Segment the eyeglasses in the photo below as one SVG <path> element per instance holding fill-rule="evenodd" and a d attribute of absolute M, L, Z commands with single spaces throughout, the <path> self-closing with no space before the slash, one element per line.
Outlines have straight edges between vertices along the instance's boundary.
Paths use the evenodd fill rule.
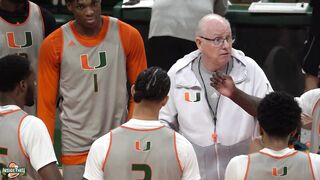
<path fill-rule="evenodd" d="M 219 37 L 217 37 L 213 39 L 208 38 L 201 36 L 199 36 L 199 37 L 208 41 L 212 42 L 214 46 L 221 47 L 224 43 L 225 41 L 230 44 L 233 44 L 235 40 L 233 37 L 229 36 L 225 38 Z"/>

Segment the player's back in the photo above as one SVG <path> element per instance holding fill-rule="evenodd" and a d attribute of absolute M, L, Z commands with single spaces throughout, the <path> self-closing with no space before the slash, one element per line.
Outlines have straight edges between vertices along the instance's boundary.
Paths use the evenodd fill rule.
<path fill-rule="evenodd" d="M 163 126 L 158 128 L 145 130 L 128 128 L 123 126 L 111 131 L 110 148 L 106 158 L 106 162 L 104 166 L 104 179 L 113 180 L 120 179 L 124 180 L 129 179 L 146 179 L 161 180 L 165 179 L 176 180 L 181 180 L 182 172 L 177 155 L 176 142 L 175 138 L 176 138 L 174 131 Z"/>

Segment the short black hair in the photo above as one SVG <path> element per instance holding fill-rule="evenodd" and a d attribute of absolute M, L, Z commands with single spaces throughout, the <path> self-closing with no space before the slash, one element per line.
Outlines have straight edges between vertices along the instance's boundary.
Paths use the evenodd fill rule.
<path fill-rule="evenodd" d="M 284 92 L 272 92 L 262 99 L 258 106 L 257 117 L 260 125 L 268 135 L 272 137 L 283 138 L 287 137 L 292 131 L 301 127 L 301 109 L 298 104 L 293 97 Z"/>
<path fill-rule="evenodd" d="M 163 100 L 167 95 L 169 91 L 170 87 L 170 79 L 168 75 L 167 76 L 167 72 L 159 67 L 150 67 L 139 74 L 135 83 L 135 89 L 134 100 L 135 102 L 139 102 L 143 99 L 149 100 L 152 101 L 156 101 Z"/>
<path fill-rule="evenodd" d="M 1 58 L 0 59 L 0 91 L 3 92 L 8 92 L 13 91 L 19 82 L 28 78 L 32 71 L 30 66 L 30 62 L 27 58 L 17 55 L 8 55 Z"/>

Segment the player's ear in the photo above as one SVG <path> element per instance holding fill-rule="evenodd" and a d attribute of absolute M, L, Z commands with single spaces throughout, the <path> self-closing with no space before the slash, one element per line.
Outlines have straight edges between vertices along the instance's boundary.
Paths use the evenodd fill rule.
<path fill-rule="evenodd" d="M 134 96 L 135 92 L 135 85 L 134 83 L 131 87 L 131 92 L 132 98 Z"/>
<path fill-rule="evenodd" d="M 170 96 L 166 96 L 161 102 L 161 105 L 164 106 L 165 106 L 168 101 L 169 97 Z"/>

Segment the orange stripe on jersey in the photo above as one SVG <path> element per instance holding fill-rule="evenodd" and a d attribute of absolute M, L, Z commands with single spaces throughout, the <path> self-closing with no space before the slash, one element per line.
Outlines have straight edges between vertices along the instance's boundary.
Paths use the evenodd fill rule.
<path fill-rule="evenodd" d="M 314 173 L 312 164 L 311 160 L 310 155 L 311 154 L 307 153 L 308 159 L 310 166 L 312 174 L 313 180 L 315 180 L 316 179 Z"/>
<path fill-rule="evenodd" d="M 63 49 L 63 33 L 61 27 L 49 35 L 43 42 L 40 49 L 38 67 L 38 81 L 37 85 L 38 89 L 37 104 L 37 115 L 45 124 L 49 132 L 52 142 L 54 136 L 56 109 L 56 103 L 58 88 L 58 84 L 60 75 L 60 71 L 61 57 Z M 45 83 L 50 82 L 52 83 Z"/>
<path fill-rule="evenodd" d="M 150 128 L 146 129 L 141 129 L 128 127 L 124 126 L 120 126 L 120 127 L 131 130 L 136 131 L 152 131 L 160 129 L 166 126 L 163 126 L 165 125 L 155 128 L 152 128 L 148 129 Z"/>
<path fill-rule="evenodd" d="M 4 111 L 0 112 L 0 116 L 6 115 L 12 113 L 22 110 L 20 109 L 14 109 L 16 110 L 12 110 Z"/>
<path fill-rule="evenodd" d="M 246 180 L 248 175 L 250 164 L 250 155 L 248 155 L 248 159 L 246 172 L 245 175 L 244 180 Z"/>
<path fill-rule="evenodd" d="M 104 172 L 104 168 L 108 158 L 109 153 L 110 153 L 112 142 L 112 131 L 110 131 L 110 138 L 109 147 L 104 160 L 101 169 L 102 167 L 102 171 Z"/>
<path fill-rule="evenodd" d="M 180 173 L 181 178 L 183 174 L 183 170 L 180 159 L 179 159 L 176 143 L 176 133 L 174 130 L 173 134 L 174 132 L 174 137 L 173 135 L 174 141 L 174 149 L 176 157 L 176 159 L 178 163 L 180 171 L 181 175 Z"/>
<path fill-rule="evenodd" d="M 21 137 L 20 133 L 21 125 L 25 118 L 28 114 L 25 114 L 21 119 L 19 124 L 18 127 L 18 143 L 20 148 L 22 152 L 26 158 L 27 159 L 30 161 L 29 157 L 26 152 L 22 145 L 21 140 L 20 136 Z"/>
<path fill-rule="evenodd" d="M 294 155 L 298 153 L 298 151 L 294 151 L 293 153 L 287 155 L 281 156 L 274 156 L 267 153 L 262 152 L 260 151 L 259 153 L 270 157 L 273 158 L 277 159 L 281 159 L 289 157 Z"/>
<path fill-rule="evenodd" d="M 61 159 L 62 163 L 66 165 L 75 165 L 84 164 L 86 161 L 88 155 L 88 151 L 85 152 L 73 154 L 63 155 L 62 154 Z"/>

